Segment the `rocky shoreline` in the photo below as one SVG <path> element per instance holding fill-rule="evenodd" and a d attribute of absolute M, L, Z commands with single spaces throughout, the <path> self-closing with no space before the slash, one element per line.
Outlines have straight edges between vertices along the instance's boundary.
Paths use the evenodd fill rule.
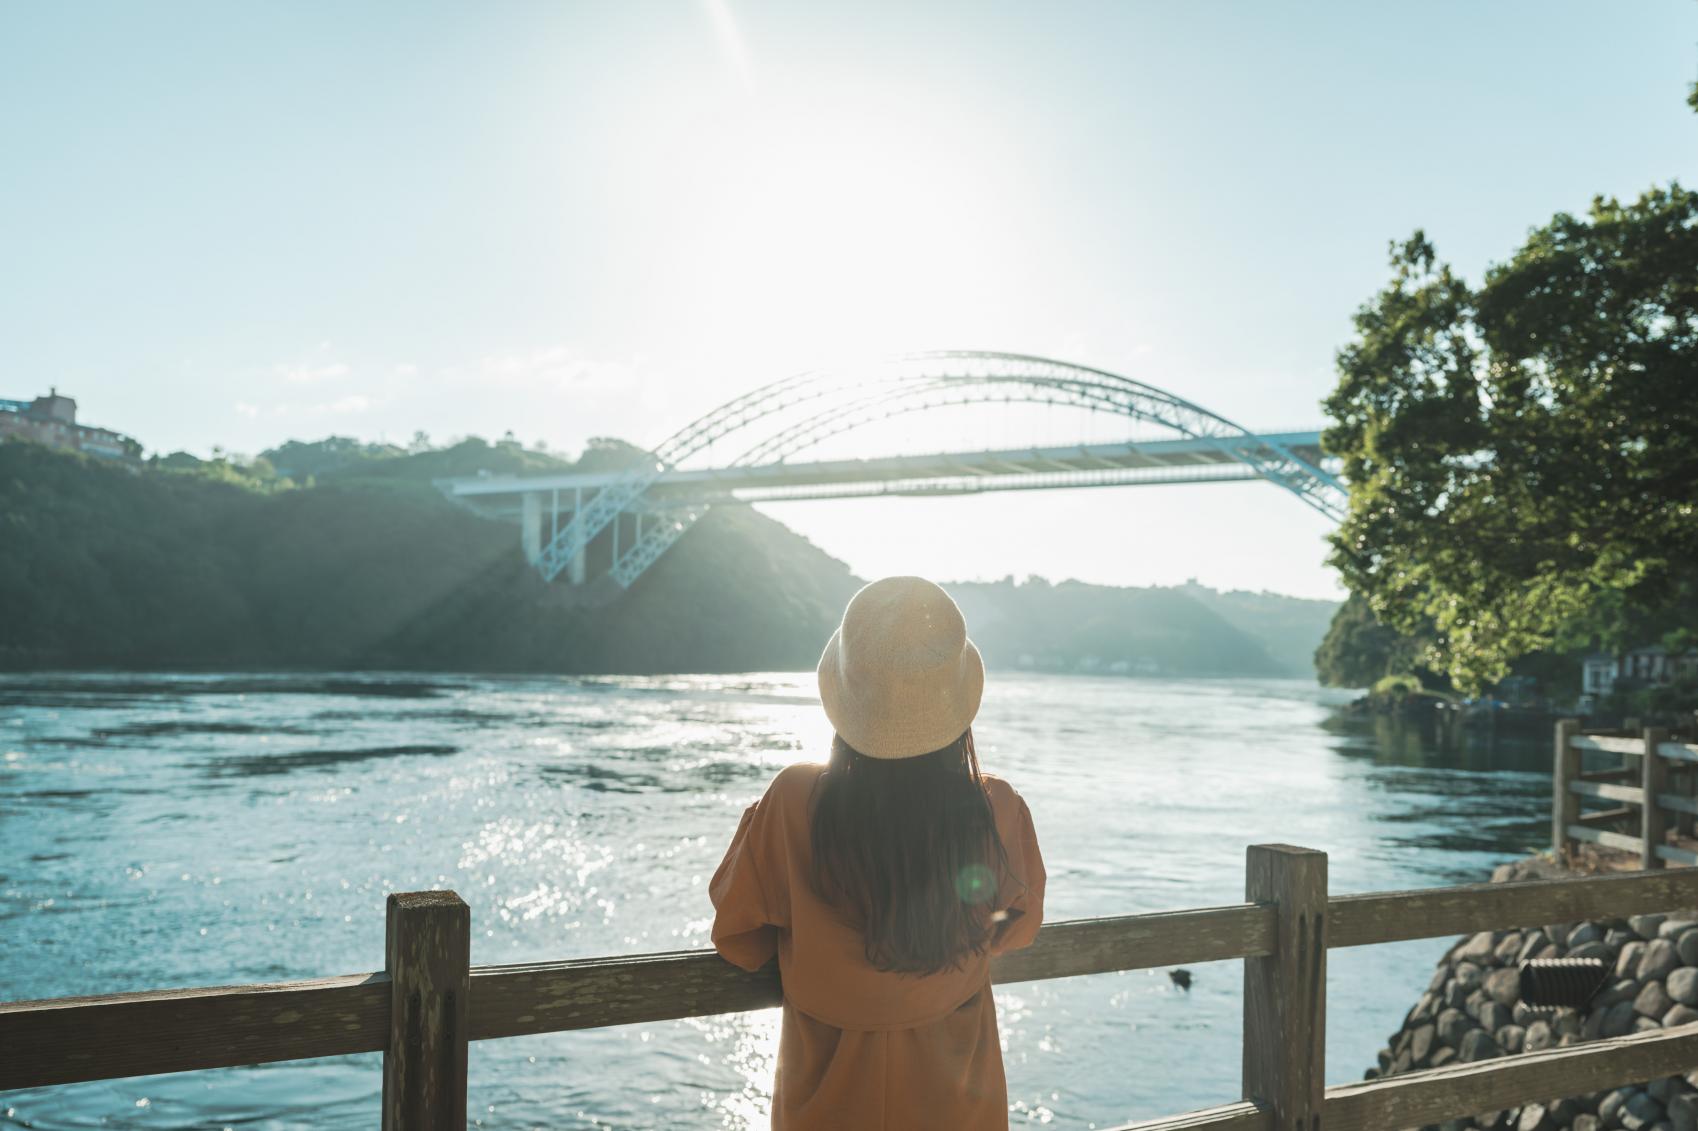
<path fill-rule="evenodd" d="M 1440 961 L 1431 982 L 1364 1078 L 1372 1079 L 1459 1062 L 1469 1062 L 1698 1022 L 1698 909 L 1480 933 L 1457 940 Z M 1687 1074 L 1590 1094 L 1553 1099 L 1503 1111 L 1482 1113 L 1437 1125 L 1439 1131 L 1698 1131 L 1698 1069 Z M 1518 965 L 1531 958 L 1604 958 L 1613 974 L 1586 1010 L 1535 1010 L 1520 1001 Z M 1513 882 L 1567 874 L 1547 859 L 1536 857 L 1497 868 L 1492 882 Z"/>

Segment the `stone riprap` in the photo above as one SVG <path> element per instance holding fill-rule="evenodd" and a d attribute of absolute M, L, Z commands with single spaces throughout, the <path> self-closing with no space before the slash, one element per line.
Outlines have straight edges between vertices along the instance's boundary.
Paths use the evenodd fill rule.
<path fill-rule="evenodd" d="M 1538 1050 L 1698 1022 L 1698 911 L 1585 921 L 1481 933 L 1457 940 L 1440 962 L 1429 985 L 1366 1075 L 1367 1079 Z M 1487 1112 L 1437 1125 L 1441 1131 L 1614 1131 L 1698 1131 L 1698 1071 L 1591 1094 L 1533 1103 L 1505 1111 Z M 1603 958 L 1612 972 L 1586 1010 L 1532 1008 L 1519 999 L 1519 965 L 1529 959 L 1560 958 Z M 1502 866 L 1492 877 L 1496 883 L 1547 877 L 1549 869 L 1530 862 Z"/>

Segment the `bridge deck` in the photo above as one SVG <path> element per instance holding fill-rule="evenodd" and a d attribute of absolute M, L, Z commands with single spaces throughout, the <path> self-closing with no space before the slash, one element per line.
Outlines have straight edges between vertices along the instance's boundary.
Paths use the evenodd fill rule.
<path fill-rule="evenodd" d="M 1323 462 L 1318 431 L 1261 434 L 1215 441 L 1193 438 L 833 460 L 677 469 L 648 489 L 642 509 L 659 509 L 730 498 L 746 502 L 891 494 L 973 493 L 978 491 L 1242 480 L 1257 477 L 1254 470 L 1233 456 L 1232 450 L 1253 450 L 1275 445 L 1317 466 Z M 440 481 L 443 491 L 492 514 L 517 517 L 523 494 L 560 492 L 562 497 L 581 490 L 589 494 L 620 478 L 620 471 L 569 473 L 521 477 L 491 476 Z"/>

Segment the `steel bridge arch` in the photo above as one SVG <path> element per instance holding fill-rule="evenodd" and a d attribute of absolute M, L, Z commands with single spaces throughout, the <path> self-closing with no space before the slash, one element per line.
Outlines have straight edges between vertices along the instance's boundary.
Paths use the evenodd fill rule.
<path fill-rule="evenodd" d="M 722 404 L 672 434 L 619 479 L 600 490 L 540 551 L 536 568 L 552 581 L 594 537 L 681 463 L 723 439 L 745 431 L 756 432 L 756 441 L 731 462 L 734 467 L 781 461 L 828 438 L 883 419 L 950 406 L 997 403 L 1059 404 L 1153 423 L 1212 446 L 1337 522 L 1345 512 L 1345 487 L 1335 476 L 1277 443 L 1255 436 L 1230 420 L 1154 386 L 1102 370 L 1032 355 L 969 351 L 944 351 L 891 358 L 867 366 L 813 371 L 769 383 Z M 661 513 L 612 567 L 613 577 L 628 587 L 712 504 L 700 504 Z M 764 435 L 758 432 L 763 423 L 802 409 L 802 419 L 783 421 Z"/>

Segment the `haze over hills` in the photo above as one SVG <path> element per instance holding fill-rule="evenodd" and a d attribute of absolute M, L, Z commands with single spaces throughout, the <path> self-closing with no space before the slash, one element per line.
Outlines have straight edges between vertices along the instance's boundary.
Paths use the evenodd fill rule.
<path fill-rule="evenodd" d="M 134 470 L 18 442 L 0 445 L 0 664 L 15 668 L 220 668 L 393 669 L 602 673 L 809 669 L 860 581 L 851 570 L 781 524 L 748 507 L 715 507 L 613 605 L 578 608 L 525 563 L 513 527 L 478 516 L 443 499 L 430 482 L 444 476 L 618 466 L 636 450 L 615 440 L 596 441 L 578 460 L 473 439 L 445 448 L 402 448 L 335 439 L 283 445 L 244 465 L 173 455 Z M 1201 588 L 1139 589 L 1009 579 L 999 583 L 949 583 L 992 667 L 1154 674 L 1306 676 L 1334 603 Z"/>

